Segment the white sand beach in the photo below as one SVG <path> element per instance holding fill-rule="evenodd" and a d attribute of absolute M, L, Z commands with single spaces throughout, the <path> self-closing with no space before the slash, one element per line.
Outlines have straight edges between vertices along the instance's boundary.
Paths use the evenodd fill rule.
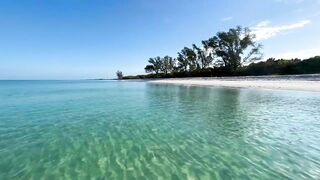
<path fill-rule="evenodd" d="M 271 89 L 288 90 L 311 91 L 320 92 L 320 81 L 318 75 L 314 76 L 308 77 L 300 76 L 267 76 L 257 77 L 259 76 L 253 77 L 239 77 L 217 78 L 174 78 L 154 80 L 150 81 L 150 83 L 163 83 L 168 84 L 189 85 L 202 86 L 219 87 L 242 88 L 256 88 Z"/>

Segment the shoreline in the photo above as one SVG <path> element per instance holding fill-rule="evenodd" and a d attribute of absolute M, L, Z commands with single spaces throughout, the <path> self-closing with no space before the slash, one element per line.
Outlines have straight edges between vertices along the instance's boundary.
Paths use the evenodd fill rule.
<path fill-rule="evenodd" d="M 259 77 L 256 76 L 252 77 L 237 77 L 215 78 L 216 77 L 208 78 L 174 78 L 168 79 L 150 80 L 149 83 L 162 84 L 168 84 L 183 85 L 196 86 L 217 87 L 240 88 L 264 89 L 288 90 L 320 92 L 320 83 L 319 79 L 313 79 L 295 78 L 295 76 L 288 76 L 284 77 L 278 76 L 270 77 Z"/>

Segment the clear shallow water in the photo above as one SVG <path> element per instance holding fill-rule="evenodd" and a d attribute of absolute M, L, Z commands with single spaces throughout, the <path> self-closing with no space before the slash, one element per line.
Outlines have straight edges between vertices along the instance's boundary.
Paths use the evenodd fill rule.
<path fill-rule="evenodd" d="M 320 177 L 320 93 L 288 91 L 233 89 L 194 87 L 149 84 L 144 82 L 80 81 L 0 81 L 0 179 L 149 179 L 160 177 L 167 179 L 228 179 L 232 178 L 243 179 L 315 179 Z"/>

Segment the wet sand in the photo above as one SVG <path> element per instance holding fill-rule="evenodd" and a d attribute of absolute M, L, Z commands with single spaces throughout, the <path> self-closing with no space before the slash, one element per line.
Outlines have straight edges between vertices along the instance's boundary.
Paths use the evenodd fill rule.
<path fill-rule="evenodd" d="M 173 78 L 154 80 L 149 81 L 149 83 L 174 84 L 183 85 L 205 86 L 218 87 L 243 88 L 254 88 L 273 89 L 288 90 L 311 91 L 320 92 L 320 75 L 290 75 L 288 76 L 258 76 L 236 77 L 214 78 L 215 77 L 209 78 Z"/>

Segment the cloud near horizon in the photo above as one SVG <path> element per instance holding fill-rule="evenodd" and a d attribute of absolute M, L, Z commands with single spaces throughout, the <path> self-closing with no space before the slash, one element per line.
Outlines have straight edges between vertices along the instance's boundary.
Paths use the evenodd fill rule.
<path fill-rule="evenodd" d="M 304 27 L 312 21 L 308 20 L 304 20 L 296 23 L 284 25 L 270 26 L 271 21 L 263 21 L 259 23 L 255 26 L 251 28 L 252 32 L 252 33 L 256 34 L 256 40 L 265 40 L 277 35 L 277 34 L 281 32 Z"/>
<path fill-rule="evenodd" d="M 278 54 L 274 54 L 269 57 L 273 57 L 277 59 L 282 59 L 280 58 L 287 59 L 292 59 L 296 58 L 305 59 L 316 56 L 320 56 L 320 48 L 312 48 L 308 49 L 304 49 L 293 51 L 288 51 Z"/>

